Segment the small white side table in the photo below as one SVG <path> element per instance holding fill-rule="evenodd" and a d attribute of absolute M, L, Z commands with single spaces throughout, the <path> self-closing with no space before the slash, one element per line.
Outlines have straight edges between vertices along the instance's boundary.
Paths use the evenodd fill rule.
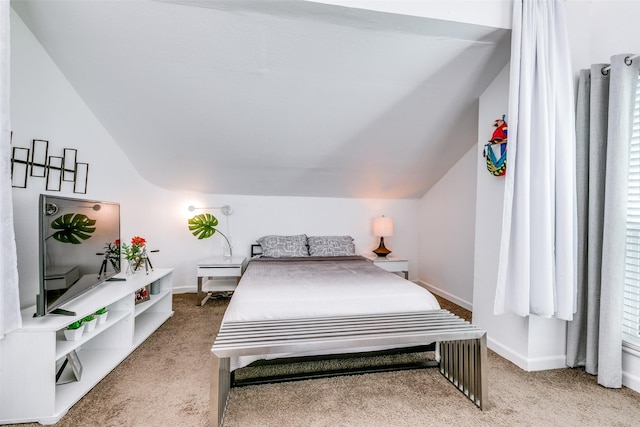
<path fill-rule="evenodd" d="M 203 306 L 212 296 L 213 292 L 234 292 L 243 272 L 245 257 L 241 256 L 227 257 L 218 256 L 209 258 L 202 260 L 197 263 L 197 297 L 200 305 Z M 231 284 L 228 282 L 224 282 L 212 280 L 214 278 L 219 278 L 222 277 L 236 277 L 236 284 Z M 210 288 L 209 289 L 206 296 L 202 299 L 202 293 L 203 284 Z"/>
<path fill-rule="evenodd" d="M 396 255 L 388 255 L 385 257 L 379 257 L 375 254 L 371 253 L 372 254 L 363 254 L 362 256 L 372 261 L 374 265 L 387 271 L 394 273 L 404 273 L 404 278 L 408 280 L 409 267 L 409 263 L 407 259 L 395 256 Z"/>

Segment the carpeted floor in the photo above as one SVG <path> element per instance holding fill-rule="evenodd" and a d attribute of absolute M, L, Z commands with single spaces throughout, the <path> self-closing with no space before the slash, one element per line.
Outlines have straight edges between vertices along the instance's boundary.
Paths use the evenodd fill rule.
<path fill-rule="evenodd" d="M 580 370 L 565 369 L 528 373 L 489 351 L 489 402 L 486 411 L 479 410 L 434 369 L 403 371 L 234 388 L 231 392 L 225 423 L 226 427 L 309 426 L 544 426 L 640 426 L 640 394 L 628 389 L 610 390 L 598 386 L 594 378 Z M 70 410 L 56 426 L 208 426 L 209 388 L 209 351 L 227 303 L 224 299 L 211 301 L 199 308 L 194 294 L 174 295 L 175 315 Z M 469 312 L 443 302 L 442 306 L 468 318 Z"/>

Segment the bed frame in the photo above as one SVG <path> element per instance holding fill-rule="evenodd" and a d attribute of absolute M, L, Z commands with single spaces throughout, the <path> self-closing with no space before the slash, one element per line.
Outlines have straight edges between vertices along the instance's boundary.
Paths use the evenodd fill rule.
<path fill-rule="evenodd" d="M 236 372 L 242 372 L 245 367 L 232 371 L 230 375 L 230 388 L 267 384 L 325 378 L 407 370 L 435 368 L 439 366 L 438 362 L 429 357 L 435 352 L 435 342 L 427 345 L 352 353 L 327 354 L 312 356 L 285 357 L 276 359 L 259 360 L 247 365 L 246 369 L 273 366 L 284 366 L 298 364 L 296 369 L 291 370 L 281 369 L 276 369 L 276 374 L 265 375 L 259 371 L 252 371 L 250 375 L 236 375 Z M 383 356 L 393 356 L 384 364 L 363 365 L 360 361 L 364 358 L 380 357 Z M 327 369 L 317 369 L 313 362 L 325 362 L 330 361 L 335 362 Z M 409 358 L 395 357 L 408 354 L 415 355 Z M 352 363 L 355 358 L 357 362 Z"/>
<path fill-rule="evenodd" d="M 445 310 L 435 310 L 425 312 L 329 317 L 310 319 L 291 319 L 259 321 L 224 322 L 211 349 L 212 353 L 210 404 L 210 426 L 222 426 L 230 386 L 230 358 L 239 356 L 296 353 L 304 351 L 317 351 L 346 350 L 374 346 L 402 346 L 423 345 L 437 340 L 440 351 L 439 371 L 480 409 L 484 408 L 487 394 L 486 369 L 487 352 L 485 331 Z"/>
<path fill-rule="evenodd" d="M 251 258 L 262 254 L 262 248 L 260 244 L 251 244 Z"/>
<path fill-rule="evenodd" d="M 437 362 L 430 360 L 419 360 L 412 362 L 401 362 L 376 366 L 362 366 L 357 368 L 335 369 L 307 372 L 298 372 L 278 375 L 243 378 L 239 379 L 234 375 L 235 371 L 231 373 L 230 387 L 238 387 L 252 385 L 274 383 L 350 375 L 385 372 L 414 369 L 421 369 L 437 367 Z M 248 366 L 252 367 L 270 365 L 285 365 L 293 363 L 334 360 L 346 361 L 356 358 L 408 354 L 415 353 L 434 352 L 436 348 L 435 343 L 430 344 L 386 350 L 379 350 L 368 352 L 329 354 L 319 356 L 310 356 L 294 357 L 255 361 Z M 251 259 L 262 254 L 262 248 L 260 244 L 250 244 Z"/>

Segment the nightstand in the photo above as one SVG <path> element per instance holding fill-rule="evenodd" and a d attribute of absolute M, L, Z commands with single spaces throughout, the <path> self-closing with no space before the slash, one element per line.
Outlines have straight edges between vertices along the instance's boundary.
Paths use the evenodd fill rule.
<path fill-rule="evenodd" d="M 218 256 L 209 258 L 202 260 L 197 263 L 197 297 L 200 305 L 203 306 L 214 292 L 220 292 L 231 293 L 235 290 L 243 272 L 245 257 L 241 256 L 227 257 Z M 221 278 L 224 277 L 236 277 L 235 283 L 224 282 L 213 280 L 215 278 Z M 203 284 L 209 288 L 205 297 L 201 301 Z"/>
<path fill-rule="evenodd" d="M 409 264 L 408 260 L 404 258 L 398 257 L 393 255 L 389 255 L 385 257 L 379 257 L 374 254 L 363 254 L 362 256 L 372 261 L 374 265 L 387 271 L 395 273 L 404 273 L 404 278 L 408 280 Z"/>

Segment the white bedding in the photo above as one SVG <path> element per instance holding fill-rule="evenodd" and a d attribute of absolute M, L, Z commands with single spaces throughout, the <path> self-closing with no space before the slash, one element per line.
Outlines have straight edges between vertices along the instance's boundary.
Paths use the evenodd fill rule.
<path fill-rule="evenodd" d="M 330 260 L 326 258 L 308 258 L 292 260 L 257 259 L 250 262 L 233 296 L 222 321 L 260 320 L 292 318 L 312 318 L 328 316 L 426 311 L 440 308 L 434 296 L 424 288 L 375 266 L 369 261 L 360 257 L 335 257 Z M 318 353 L 271 355 L 267 357 L 242 357 L 231 361 L 231 371 L 260 359 L 309 355 Z M 365 348 L 352 351 L 370 351 L 381 348 Z"/>

